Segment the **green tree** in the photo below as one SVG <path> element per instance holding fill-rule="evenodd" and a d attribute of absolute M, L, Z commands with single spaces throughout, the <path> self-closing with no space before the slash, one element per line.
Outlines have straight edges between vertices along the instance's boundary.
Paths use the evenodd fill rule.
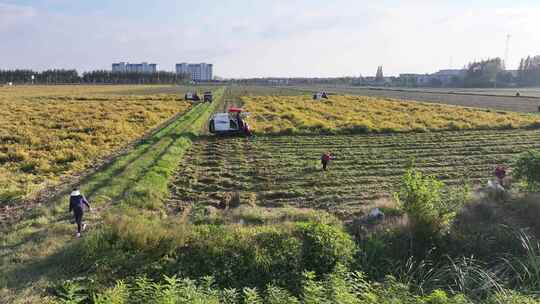
<path fill-rule="evenodd" d="M 524 187 L 527 191 L 534 192 L 540 191 L 540 150 L 529 150 L 519 155 L 515 160 L 513 166 L 514 168 L 512 173 L 514 178 L 522 182 Z"/>
<path fill-rule="evenodd" d="M 452 207 L 443 198 L 442 191 L 444 184 L 432 176 L 425 176 L 419 171 L 413 168 L 409 168 L 403 176 L 399 192 L 394 194 L 395 199 L 399 206 L 408 216 L 412 232 L 416 238 L 422 241 L 430 240 L 446 230 L 450 225 L 456 214 Z"/>

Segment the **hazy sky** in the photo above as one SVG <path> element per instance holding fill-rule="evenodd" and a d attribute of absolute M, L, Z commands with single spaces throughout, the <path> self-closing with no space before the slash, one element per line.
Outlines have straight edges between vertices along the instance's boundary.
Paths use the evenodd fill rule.
<path fill-rule="evenodd" d="M 214 74 L 225 77 L 295 76 L 343 76 L 374 75 L 378 65 L 383 65 L 385 74 L 392 75 L 407 72 L 420 73 L 433 72 L 442 68 L 461 67 L 471 60 L 499 56 L 504 58 L 506 35 L 511 34 L 509 68 L 515 68 L 522 56 L 540 54 L 540 0 L 451 0 L 445 1 L 429 0 L 233 0 L 199 1 L 145 0 L 116 1 L 110 0 L 0 0 L 0 69 L 13 68 L 45 69 L 50 67 L 75 68 L 81 71 L 95 69 L 109 69 L 113 61 L 145 61 L 158 63 L 160 69 L 173 71 L 176 62 L 214 62 Z"/>

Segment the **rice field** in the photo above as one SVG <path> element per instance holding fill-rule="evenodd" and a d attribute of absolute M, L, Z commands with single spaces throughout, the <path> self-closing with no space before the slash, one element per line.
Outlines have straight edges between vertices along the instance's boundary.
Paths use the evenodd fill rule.
<path fill-rule="evenodd" d="M 191 105 L 181 100 L 178 94 L 165 94 L 141 95 L 133 94 L 132 90 L 144 90 L 146 87 L 110 86 L 72 86 L 24 87 L 0 88 L 0 205 L 11 205 L 37 191 L 65 180 L 96 164 L 100 160 L 139 138 L 177 114 L 185 111 Z"/>
<path fill-rule="evenodd" d="M 308 134 L 327 133 L 331 134 L 409 132 L 419 131 L 468 130 L 503 129 L 534 128 L 540 126 L 540 115 L 501 111 L 483 110 L 483 109 L 397 100 L 388 100 L 379 98 L 344 95 L 330 95 L 330 99 L 317 101 L 313 100 L 311 96 L 250 96 L 242 98 L 246 110 L 251 113 L 250 124 L 257 134 Z"/>
<path fill-rule="evenodd" d="M 449 185 L 461 184 L 465 182 L 482 186 L 490 179 L 495 165 L 508 163 L 516 154 L 531 148 L 540 148 L 540 131 L 530 130 L 510 130 L 506 131 L 484 131 L 413 133 L 378 135 L 275 136 L 261 136 L 251 139 L 209 137 L 194 144 L 186 159 L 182 161 L 171 189 L 170 205 L 181 210 L 186 206 L 219 206 L 232 195 L 238 195 L 240 200 L 266 207 L 290 206 L 328 210 L 344 219 L 357 214 L 378 199 L 387 197 L 394 192 L 403 173 L 412 160 L 421 171 L 437 176 Z M 336 158 L 330 165 L 328 172 L 322 172 L 320 164 L 320 155 L 326 151 L 331 151 Z"/>

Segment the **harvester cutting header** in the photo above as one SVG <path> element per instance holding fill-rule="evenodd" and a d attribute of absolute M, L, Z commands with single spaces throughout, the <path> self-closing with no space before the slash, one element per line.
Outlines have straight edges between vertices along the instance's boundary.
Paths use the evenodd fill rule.
<path fill-rule="evenodd" d="M 227 113 L 215 113 L 211 118 L 209 122 L 209 132 L 218 135 L 242 135 L 251 136 L 251 131 L 248 123 L 244 120 L 248 117 L 249 113 L 245 112 L 240 108 L 233 107 L 228 109 Z"/>

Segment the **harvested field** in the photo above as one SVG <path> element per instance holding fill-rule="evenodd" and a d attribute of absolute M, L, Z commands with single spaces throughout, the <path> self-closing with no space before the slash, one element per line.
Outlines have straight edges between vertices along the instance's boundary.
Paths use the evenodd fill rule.
<path fill-rule="evenodd" d="M 358 87 L 330 87 L 324 89 L 330 92 L 334 92 L 340 94 L 346 94 L 395 99 L 421 101 L 433 103 L 445 104 L 472 107 L 485 108 L 505 111 L 528 112 L 539 112 L 540 98 L 514 97 L 515 93 L 511 94 L 507 92 L 499 92 L 487 91 L 473 92 L 456 90 L 455 92 L 460 92 L 466 94 L 451 94 L 446 90 L 437 91 L 436 89 L 427 91 L 417 90 L 409 90 L 405 89 L 401 90 L 381 89 L 380 88 L 374 89 Z M 300 90 L 304 91 L 310 89 L 309 87 L 301 87 Z M 311 88 L 312 91 L 318 91 L 320 88 Z M 536 96 L 536 91 L 533 91 L 530 96 Z M 487 96 L 492 95 L 511 95 L 509 96 Z"/>
<path fill-rule="evenodd" d="M 388 196 L 395 190 L 399 180 L 411 160 L 415 159 L 416 166 L 424 172 L 435 175 L 451 185 L 460 183 L 466 180 L 474 184 L 484 184 L 491 176 L 494 165 L 501 163 L 506 163 L 516 154 L 531 148 L 540 148 L 540 131 L 487 131 L 445 132 L 379 135 L 299 136 L 258 137 L 253 140 L 236 138 L 218 138 L 210 137 L 195 143 L 187 157 L 182 163 L 171 188 L 171 206 L 181 209 L 190 204 L 196 207 L 221 206 L 234 195 L 242 202 L 268 207 L 293 206 L 326 209 L 346 219 L 359 212 L 378 198 Z M 319 158 L 324 151 L 332 151 L 336 158 L 328 172 L 321 172 Z"/>

